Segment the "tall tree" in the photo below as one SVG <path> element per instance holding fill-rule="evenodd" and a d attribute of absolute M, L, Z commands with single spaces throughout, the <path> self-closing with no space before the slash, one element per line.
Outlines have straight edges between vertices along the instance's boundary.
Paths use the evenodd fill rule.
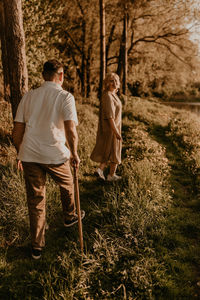
<path fill-rule="evenodd" d="M 105 4 L 104 0 L 99 0 L 100 16 L 100 75 L 99 92 L 99 96 L 101 97 L 102 90 L 103 86 L 103 81 L 105 77 L 106 67 L 106 52 L 105 31 Z"/>
<path fill-rule="evenodd" d="M 124 68 L 123 77 L 123 94 L 127 95 L 126 94 L 127 86 L 127 81 L 128 63 L 128 44 L 128 16 L 127 7 L 127 3 L 128 2 L 124 1 L 124 13 L 123 28 L 124 26 L 123 33 L 123 52 L 124 50 L 123 59 L 124 57 L 123 64 L 123 70 Z"/>
<path fill-rule="evenodd" d="M 127 1 L 112 0 L 112 9 L 107 10 L 107 29 L 111 32 L 113 24 L 117 24 L 114 34 L 109 46 L 109 55 L 107 59 L 111 68 L 114 69 L 114 66 L 117 65 L 116 70 L 122 80 L 123 76 L 123 71 L 125 64 L 125 56 L 124 37 L 126 25 L 124 15 L 124 2 L 127 6 L 129 19 L 128 33 L 129 37 L 127 41 L 127 58 L 129 66 L 128 79 L 129 82 L 137 79 L 137 71 L 132 77 L 133 71 L 138 63 L 140 66 L 139 71 L 148 66 L 148 70 L 144 70 L 148 75 L 152 74 L 152 70 L 150 66 L 145 60 L 147 49 L 155 49 L 155 44 L 157 47 L 156 57 L 151 50 L 152 59 L 156 58 L 159 65 L 159 61 L 163 56 L 168 57 L 174 56 L 176 60 L 184 65 L 189 64 L 189 57 L 195 55 L 194 48 L 188 47 L 187 41 L 189 40 L 190 26 L 185 24 L 193 24 L 195 19 L 197 19 L 197 10 L 195 15 L 192 11 L 192 7 L 197 9 L 197 5 L 194 5 L 195 0 L 188 0 L 184 1 L 174 0 L 125 0 Z"/>
<path fill-rule="evenodd" d="M 4 72 L 4 99 L 7 101 L 11 100 L 10 99 L 10 91 L 9 80 L 8 67 L 7 69 L 8 64 L 8 60 L 6 46 L 5 27 L 5 20 L 4 11 L 3 0 L 1 0 L 0 3 L 0 31 L 1 47 L 2 51 L 1 55 L 3 68 Z"/>
<path fill-rule="evenodd" d="M 11 96 L 10 99 L 12 107 L 12 111 L 13 117 L 15 117 L 16 111 L 21 98 L 28 89 L 28 76 L 26 64 L 25 41 L 23 26 L 23 20 L 22 13 L 21 0 L 3 0 L 4 7 L 5 21 L 5 35 L 6 47 L 1 49 L 3 50 L 5 56 L 5 48 L 7 53 L 7 59 L 8 65 L 4 67 L 4 74 L 8 74 L 6 68 L 8 68 L 9 79 Z"/>

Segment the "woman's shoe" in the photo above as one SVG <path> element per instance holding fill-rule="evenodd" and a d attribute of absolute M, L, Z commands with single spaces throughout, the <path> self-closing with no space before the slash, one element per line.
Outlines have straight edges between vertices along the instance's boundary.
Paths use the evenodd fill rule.
<path fill-rule="evenodd" d="M 36 260 L 37 260 L 41 258 L 42 250 L 37 249 L 33 248 L 32 249 L 32 258 Z"/>
<path fill-rule="evenodd" d="M 121 176 L 119 176 L 115 174 L 112 176 L 110 174 L 107 176 L 107 180 L 110 181 L 116 181 L 121 179 Z"/>
<path fill-rule="evenodd" d="M 99 167 L 98 169 L 97 167 L 96 172 L 101 179 L 105 180 L 105 177 L 103 172 Z"/>

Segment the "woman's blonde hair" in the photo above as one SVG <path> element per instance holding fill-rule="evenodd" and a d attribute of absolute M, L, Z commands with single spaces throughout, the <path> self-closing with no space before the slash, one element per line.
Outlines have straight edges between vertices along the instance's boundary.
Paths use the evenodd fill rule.
<path fill-rule="evenodd" d="M 115 73 L 111 72 L 113 73 L 108 73 L 105 78 L 103 82 L 104 88 L 104 90 L 108 90 L 109 86 L 109 83 L 110 79 L 115 79 L 117 82 L 117 89 L 119 89 L 120 85 L 120 81 L 119 76 Z"/>

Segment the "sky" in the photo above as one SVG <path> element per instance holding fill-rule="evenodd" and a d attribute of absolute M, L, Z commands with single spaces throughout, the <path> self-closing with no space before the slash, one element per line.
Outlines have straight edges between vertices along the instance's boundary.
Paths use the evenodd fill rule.
<path fill-rule="evenodd" d="M 191 39 L 198 44 L 199 50 L 199 57 L 200 55 L 200 22 L 199 20 L 199 24 L 192 29 Z M 200 10 L 200 0 L 196 0 L 195 3 L 197 3 L 193 6 L 195 6 L 196 14 L 198 14 L 199 16 Z"/>
<path fill-rule="evenodd" d="M 192 32 L 190 37 L 192 41 L 195 41 L 193 42 L 197 43 L 199 49 L 198 53 L 200 58 L 200 26 L 197 28 Z"/>

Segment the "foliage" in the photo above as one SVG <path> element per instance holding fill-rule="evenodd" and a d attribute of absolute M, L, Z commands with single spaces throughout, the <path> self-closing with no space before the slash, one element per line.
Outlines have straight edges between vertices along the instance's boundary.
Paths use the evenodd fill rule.
<path fill-rule="evenodd" d="M 52 25 L 53 20 L 58 17 L 62 10 L 62 7 L 57 6 L 52 7 L 51 1 L 45 0 L 47 1 L 37 0 L 32 0 L 30 1 L 22 1 L 23 5 L 23 13 L 24 27 L 26 39 L 26 43 L 27 63 L 29 75 L 29 86 L 32 88 L 36 87 L 39 83 L 41 79 L 41 75 L 42 65 L 47 59 L 58 56 L 58 51 L 53 47 L 53 43 L 51 35 Z"/>
<path fill-rule="evenodd" d="M 146 96 L 150 95 L 164 97 L 170 97 L 175 92 L 179 92 L 188 86 L 188 92 L 192 83 L 199 80 L 198 61 L 196 56 L 197 46 L 190 39 L 190 27 L 198 25 L 198 7 L 194 6 L 191 0 L 182 2 L 177 0 L 163 1 L 142 1 L 127 1 L 129 17 L 128 37 L 128 59 L 129 63 L 128 82 L 130 93 L 137 96 Z M 47 59 L 56 56 L 64 62 L 67 82 L 66 86 L 69 90 L 85 97 L 97 92 L 99 73 L 99 16 L 98 1 L 94 0 L 81 1 L 35 0 L 27 1 L 23 0 L 24 12 L 24 23 L 26 35 L 28 65 L 30 77 L 30 87 L 38 85 L 41 77 L 40 73 L 42 63 Z M 120 72 L 121 66 L 121 48 L 123 29 L 123 1 L 108 1 L 106 3 L 106 43 L 107 71 Z"/>

